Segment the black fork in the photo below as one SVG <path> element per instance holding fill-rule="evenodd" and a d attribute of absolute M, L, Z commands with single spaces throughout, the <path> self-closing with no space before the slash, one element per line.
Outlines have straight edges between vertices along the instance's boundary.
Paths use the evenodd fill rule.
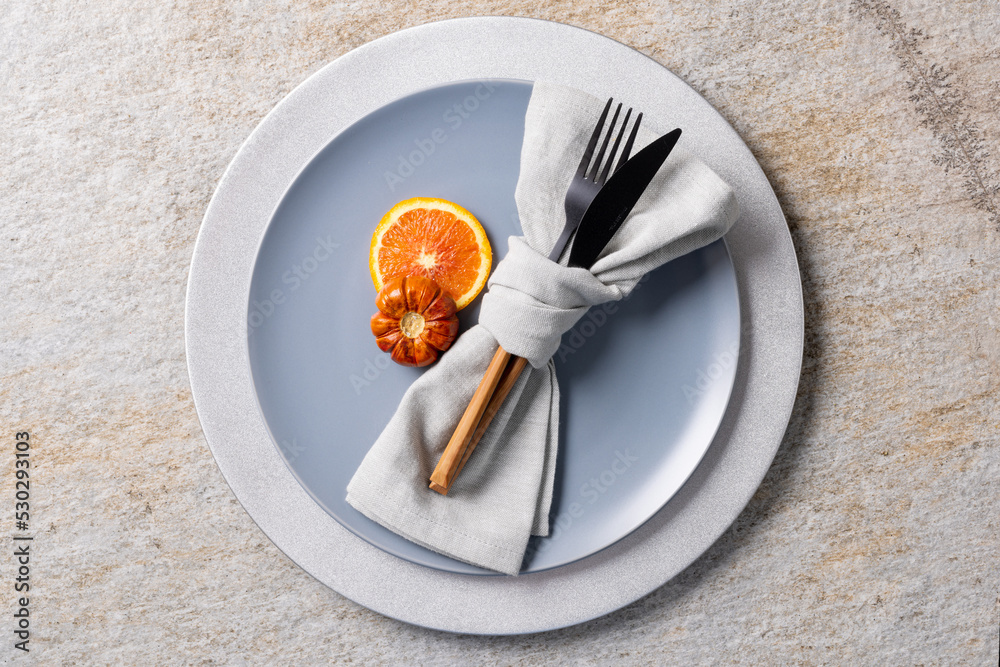
<path fill-rule="evenodd" d="M 480 439 L 526 365 L 526 359 L 512 355 L 499 346 L 482 379 L 431 476 L 429 488 L 446 495 L 454 480 L 465 465 Z M 612 172 L 612 166 L 632 114 L 632 108 L 628 109 L 609 153 L 608 148 L 622 108 L 620 102 L 605 133 L 605 123 L 613 101 L 609 99 L 597 123 L 578 168 L 571 182 L 565 199 L 566 223 L 549 256 L 551 261 L 558 261 L 593 200 L 611 175 L 628 160 L 642 117 L 641 112 L 637 115 L 620 157 Z M 595 160 L 594 152 L 603 133 L 604 139 Z"/>
<path fill-rule="evenodd" d="M 627 110 L 610 152 L 605 161 L 605 156 L 623 105 L 618 103 L 606 132 L 603 128 L 614 99 L 609 98 L 592 134 L 579 166 L 570 184 L 565 200 L 566 223 L 549 256 L 551 261 L 558 261 L 580 223 L 586 211 L 611 174 L 618 170 L 629 158 L 642 118 L 642 113 L 637 114 L 634 124 L 613 172 L 612 166 L 632 114 L 632 107 Z M 596 148 L 603 132 L 604 138 L 596 158 L 592 160 Z"/>

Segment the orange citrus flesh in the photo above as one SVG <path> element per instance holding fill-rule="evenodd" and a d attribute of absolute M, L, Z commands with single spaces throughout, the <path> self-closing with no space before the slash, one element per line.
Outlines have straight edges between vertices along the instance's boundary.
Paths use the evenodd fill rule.
<path fill-rule="evenodd" d="M 491 268 L 492 254 L 484 229 L 474 216 L 462 207 L 442 199 L 418 197 L 403 201 L 392 208 L 380 221 L 373 236 L 370 250 L 369 265 L 375 288 L 380 291 L 385 284 L 397 277 L 424 276 L 437 282 L 455 301 L 458 309 L 464 308 L 478 295 L 485 285 Z"/>

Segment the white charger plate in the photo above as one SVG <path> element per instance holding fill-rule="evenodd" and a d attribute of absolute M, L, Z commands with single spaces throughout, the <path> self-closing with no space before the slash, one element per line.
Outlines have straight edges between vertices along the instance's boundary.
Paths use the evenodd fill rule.
<path fill-rule="evenodd" d="M 345 55 L 311 77 L 272 111 L 245 143 L 226 172 L 207 211 L 192 264 L 188 298 L 187 341 L 192 390 L 206 436 L 221 469 L 240 501 L 269 537 L 298 564 L 332 588 L 376 611 L 416 624 L 458 632 L 499 633 L 535 632 L 576 623 L 610 612 L 662 585 L 704 551 L 738 515 L 762 479 L 780 442 L 794 400 L 802 351 L 802 308 L 798 269 L 784 218 L 763 173 L 735 132 L 702 98 L 658 64 L 613 41 L 576 28 L 536 20 L 493 17 L 455 20 L 422 26 L 384 37 Z M 577 87 L 598 96 L 625 99 L 664 126 L 681 126 L 698 155 L 735 188 L 744 214 L 727 238 L 742 300 L 741 352 L 733 394 L 716 438 L 695 473 L 659 513 L 633 533 L 600 552 L 569 565 L 516 577 L 483 577 L 433 569 L 397 558 L 355 536 L 323 510 L 296 480 L 272 442 L 256 401 L 247 348 L 247 306 L 258 245 L 275 208 L 301 168 L 337 133 L 386 103 L 445 82 L 487 78 L 547 80 Z"/>

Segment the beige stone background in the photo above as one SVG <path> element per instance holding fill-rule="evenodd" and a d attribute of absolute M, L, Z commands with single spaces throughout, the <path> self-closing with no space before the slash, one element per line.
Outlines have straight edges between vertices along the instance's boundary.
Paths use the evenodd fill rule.
<path fill-rule="evenodd" d="M 997 665 L 1000 628 L 1000 297 L 1000 6 L 995 0 L 567 1 L 409 1 L 103 0 L 94 2 L 3 0 L 0 4 L 0 277 L 1 284 L 0 535 L 12 535 L 14 432 L 29 430 L 32 446 L 32 652 L 13 650 L 13 558 L 0 554 L 0 657 L 40 664 L 720 664 Z M 657 591 L 615 614 L 569 629 L 526 637 L 490 638 L 451 635 L 402 624 L 361 608 L 311 578 L 274 547 L 242 510 L 215 465 L 200 428 L 188 386 L 182 329 L 187 270 L 203 213 L 224 168 L 256 124 L 292 88 L 332 59 L 388 32 L 438 19 L 479 14 L 524 15 L 561 21 L 603 33 L 651 56 L 689 82 L 733 124 L 756 155 L 779 195 L 798 251 L 806 304 L 806 349 L 800 393 L 787 435 L 760 490 L 730 530 L 691 567 Z"/>

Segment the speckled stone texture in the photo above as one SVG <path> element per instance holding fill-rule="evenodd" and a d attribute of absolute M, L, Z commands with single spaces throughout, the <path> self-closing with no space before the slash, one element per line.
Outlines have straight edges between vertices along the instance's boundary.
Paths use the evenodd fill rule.
<path fill-rule="evenodd" d="M 85 3 L 6 0 L 0 5 L 0 222 L 0 273 L 6 296 L 0 327 L 2 354 L 0 532 L 13 534 L 13 434 L 28 429 L 32 439 L 32 652 L 13 650 L 13 558 L 0 555 L 0 657 L 43 664 L 428 664 L 997 664 L 1000 603 L 1000 122 L 1000 8 L 995 2 L 908 0 L 601 2 L 377 2 L 138 1 Z M 336 56 L 391 31 L 437 19 L 480 14 L 530 15 L 586 27 L 633 46 L 680 75 L 716 106 L 748 142 L 777 191 L 799 254 L 806 304 L 806 349 L 800 393 L 786 438 L 760 490 L 730 530 L 690 568 L 644 600 L 590 623 L 542 635 L 501 638 L 458 636 L 408 626 L 363 609 L 310 578 L 273 546 L 242 510 L 215 465 L 200 429 L 187 383 L 182 326 L 187 269 L 203 212 L 225 167 L 254 126 L 293 87 Z"/>

